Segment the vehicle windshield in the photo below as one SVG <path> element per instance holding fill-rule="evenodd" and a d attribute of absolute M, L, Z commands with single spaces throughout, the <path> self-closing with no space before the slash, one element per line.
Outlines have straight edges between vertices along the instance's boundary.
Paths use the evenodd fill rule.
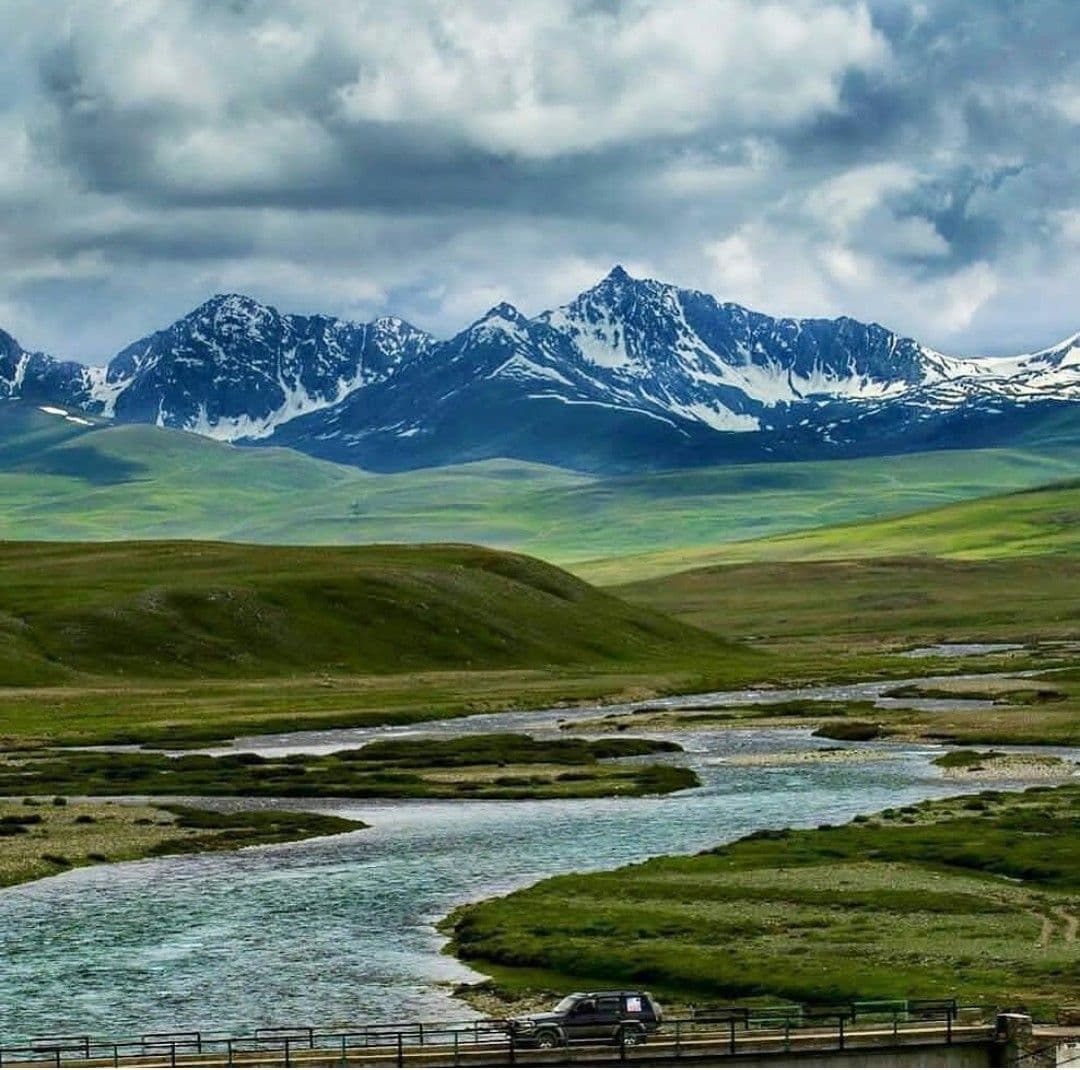
<path fill-rule="evenodd" d="M 564 1013 L 573 1008 L 580 998 L 580 994 L 573 994 L 565 997 L 554 1008 L 555 1012 Z"/>

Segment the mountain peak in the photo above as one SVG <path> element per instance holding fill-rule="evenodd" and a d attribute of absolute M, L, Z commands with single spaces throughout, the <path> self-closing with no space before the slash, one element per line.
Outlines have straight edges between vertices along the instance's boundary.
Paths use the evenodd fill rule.
<path fill-rule="evenodd" d="M 625 270 L 621 264 L 615 264 L 601 282 L 627 283 L 633 280 L 629 273 Z"/>
<path fill-rule="evenodd" d="M 503 301 L 499 303 L 488 310 L 479 322 L 481 323 L 493 319 L 502 319 L 516 324 L 521 323 L 526 321 L 526 317 L 514 306 L 508 302 Z"/>
<path fill-rule="evenodd" d="M 268 306 L 247 295 L 235 292 L 217 293 L 201 307 L 211 307 L 217 310 L 224 310 L 241 312 L 258 311 L 272 311 Z"/>
<path fill-rule="evenodd" d="M 0 355 L 6 353 L 15 354 L 21 352 L 22 348 L 16 339 L 1 328 L 0 329 Z"/>

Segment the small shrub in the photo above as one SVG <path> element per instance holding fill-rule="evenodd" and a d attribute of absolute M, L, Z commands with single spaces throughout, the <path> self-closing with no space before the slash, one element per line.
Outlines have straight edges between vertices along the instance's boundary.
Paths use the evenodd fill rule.
<path fill-rule="evenodd" d="M 880 738 L 885 734 L 883 727 L 879 724 L 863 721 L 830 721 L 822 725 L 812 734 L 817 737 L 847 741 L 868 741 Z"/>

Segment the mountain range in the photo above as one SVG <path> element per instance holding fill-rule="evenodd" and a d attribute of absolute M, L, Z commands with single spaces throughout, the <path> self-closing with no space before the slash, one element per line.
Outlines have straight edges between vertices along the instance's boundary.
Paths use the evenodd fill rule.
<path fill-rule="evenodd" d="M 373 470 L 397 470 L 499 457 L 544 462 L 586 471 L 627 471 L 720 463 L 733 460 L 805 459 L 897 453 L 951 446 L 1004 445 L 1035 422 L 1069 413 L 1080 396 L 1080 334 L 1039 352 L 1010 357 L 953 358 L 877 325 L 852 320 L 776 318 L 655 280 L 636 279 L 619 266 L 567 305 L 529 318 L 509 304 L 499 304 L 456 336 L 442 341 L 392 316 L 361 325 L 325 316 L 287 315 L 242 295 L 217 295 L 177 322 L 126 347 L 103 367 L 92 367 L 25 350 L 0 330 L 0 399 L 38 407 L 68 420 L 156 424 L 242 445 L 280 445 Z"/>

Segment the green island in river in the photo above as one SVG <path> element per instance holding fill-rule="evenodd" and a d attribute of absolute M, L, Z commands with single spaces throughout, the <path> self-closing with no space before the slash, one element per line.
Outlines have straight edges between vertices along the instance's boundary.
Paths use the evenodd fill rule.
<path fill-rule="evenodd" d="M 493 980 L 462 993 L 487 1010 L 546 994 L 646 982 L 663 998 L 691 1004 L 791 1001 L 818 1006 L 922 992 L 948 992 L 966 1003 L 1020 1008 L 1048 1016 L 1080 992 L 1080 786 L 1031 788 L 1021 793 L 993 791 L 890 809 L 834 828 L 764 830 L 693 857 L 661 857 L 613 871 L 554 877 L 507 896 L 462 907 L 443 924 L 454 952 Z"/>

